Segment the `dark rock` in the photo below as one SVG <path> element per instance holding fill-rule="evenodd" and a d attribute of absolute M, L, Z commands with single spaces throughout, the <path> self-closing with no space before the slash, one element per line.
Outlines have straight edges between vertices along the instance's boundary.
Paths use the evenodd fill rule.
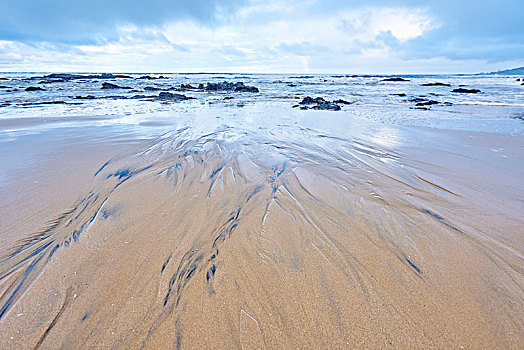
<path fill-rule="evenodd" d="M 307 96 L 298 104 L 304 105 L 315 104 L 324 103 L 327 101 L 323 99 L 325 98 L 320 97 L 314 98 Z"/>
<path fill-rule="evenodd" d="M 348 105 L 353 103 L 348 101 L 347 101 L 340 99 L 338 100 L 334 100 L 333 103 L 339 104 L 343 104 Z"/>
<path fill-rule="evenodd" d="M 1 85 L 0 88 L 1 89 L 7 89 L 10 87 Z"/>
<path fill-rule="evenodd" d="M 198 89 L 204 89 L 207 91 L 225 91 L 248 92 L 259 92 L 259 88 L 252 86 L 248 86 L 241 82 L 233 83 L 225 81 L 220 83 L 208 83 L 204 86 L 203 84 L 199 84 Z"/>
<path fill-rule="evenodd" d="M 476 89 L 470 89 L 458 88 L 451 91 L 453 93 L 477 93 L 481 92 L 480 90 Z"/>
<path fill-rule="evenodd" d="M 341 110 L 340 104 L 350 104 L 352 103 L 341 99 L 330 102 L 321 97 L 314 98 L 307 96 L 297 105 L 293 106 L 293 108 L 299 107 L 304 110 L 310 109 L 321 110 L 331 110 L 336 111 Z M 311 107 L 307 107 L 310 105 L 315 105 Z"/>
<path fill-rule="evenodd" d="M 391 94 L 393 95 L 401 97 L 405 97 L 408 96 L 404 93 L 398 93 L 396 94 Z"/>
<path fill-rule="evenodd" d="M 522 80 L 519 78 L 517 78 L 516 81 L 518 81 L 518 82 Z"/>
<path fill-rule="evenodd" d="M 196 89 L 195 87 L 190 84 L 181 84 L 180 88 L 184 90 L 189 89 Z"/>
<path fill-rule="evenodd" d="M 163 90 L 162 88 L 150 86 L 148 86 L 144 87 L 144 90 L 147 91 L 156 91 Z"/>
<path fill-rule="evenodd" d="M 75 99 L 88 100 L 96 99 L 96 97 L 92 95 L 88 95 L 86 96 L 76 96 Z"/>
<path fill-rule="evenodd" d="M 450 84 L 438 82 L 433 82 L 435 83 L 426 83 L 421 85 L 424 86 L 447 86 L 447 87 L 451 86 Z"/>
<path fill-rule="evenodd" d="M 291 79 L 311 79 L 315 77 L 313 76 L 296 76 L 292 77 L 288 77 Z"/>
<path fill-rule="evenodd" d="M 408 79 L 406 79 L 398 77 L 391 77 L 393 78 L 388 78 L 382 79 L 382 81 L 393 82 L 402 82 L 411 81 Z"/>
<path fill-rule="evenodd" d="M 176 94 L 168 92 L 160 92 L 158 98 L 161 100 L 177 101 L 181 101 L 190 99 L 194 99 L 195 98 L 185 96 L 185 95 L 180 94 Z"/>
<path fill-rule="evenodd" d="M 0 81 L 5 81 L 10 80 L 8 78 L 0 77 Z"/>
<path fill-rule="evenodd" d="M 341 107 L 337 104 L 333 102 L 327 102 L 327 101 L 323 103 L 320 103 L 312 107 L 312 109 L 319 110 L 331 110 L 336 111 L 341 110 Z"/>
<path fill-rule="evenodd" d="M 290 83 L 292 84 L 288 84 L 287 86 L 291 87 L 295 87 L 298 85 L 294 84 Z"/>
<path fill-rule="evenodd" d="M 437 101 L 431 100 L 427 100 L 429 101 L 420 102 L 416 103 L 416 106 L 426 106 L 438 104 L 440 103 Z"/>
<path fill-rule="evenodd" d="M 240 92 L 249 92 L 258 93 L 259 91 L 259 89 L 257 87 L 253 86 L 247 86 L 242 82 L 237 82 L 235 85 L 235 89 L 233 90 Z"/>
<path fill-rule="evenodd" d="M 224 100 L 230 100 L 235 98 L 231 96 L 227 96 L 222 99 Z"/>
<path fill-rule="evenodd" d="M 27 88 L 24 90 L 29 92 L 33 91 L 46 91 L 46 90 L 40 87 L 32 87 L 32 86 Z"/>
<path fill-rule="evenodd" d="M 464 87 L 467 85 L 461 84 L 457 85 L 460 87 Z"/>
<path fill-rule="evenodd" d="M 125 87 L 110 83 L 104 82 L 102 85 L 102 89 L 132 89 L 129 87 Z"/>

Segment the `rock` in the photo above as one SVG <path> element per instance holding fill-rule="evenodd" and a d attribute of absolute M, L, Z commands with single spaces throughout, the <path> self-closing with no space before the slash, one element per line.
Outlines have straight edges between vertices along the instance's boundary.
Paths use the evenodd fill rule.
<path fill-rule="evenodd" d="M 184 96 L 186 95 L 172 93 L 168 92 L 160 92 L 158 98 L 161 100 L 177 101 L 181 101 L 190 99 L 194 99 L 195 98 Z"/>
<path fill-rule="evenodd" d="M 104 82 L 102 85 L 102 89 L 132 89 L 129 87 L 125 87 L 110 83 Z"/>
<path fill-rule="evenodd" d="M 10 87 L 1 85 L 0 88 L 1 89 L 7 89 Z"/>
<path fill-rule="evenodd" d="M 396 93 L 398 94 L 392 94 L 392 95 L 401 97 L 405 97 L 408 96 L 404 93 Z"/>
<path fill-rule="evenodd" d="M 5 81 L 10 80 L 8 78 L 0 77 L 0 81 Z"/>
<path fill-rule="evenodd" d="M 182 84 L 181 83 L 180 88 L 184 90 L 189 89 L 196 89 L 195 87 L 190 84 Z"/>
<path fill-rule="evenodd" d="M 435 83 L 430 83 L 420 84 L 423 86 L 447 86 L 447 87 L 451 86 L 450 84 L 438 82 L 433 82 Z"/>
<path fill-rule="evenodd" d="M 290 83 L 292 84 L 289 84 L 286 86 L 291 87 L 295 87 L 298 85 L 294 84 Z"/>
<path fill-rule="evenodd" d="M 398 77 L 391 77 L 393 78 L 388 78 L 382 79 L 382 81 L 391 82 L 402 82 L 411 81 L 408 79 L 406 79 Z"/>
<path fill-rule="evenodd" d="M 46 91 L 46 90 L 40 87 L 32 87 L 32 86 L 27 88 L 24 90 L 29 92 L 33 91 Z"/>
<path fill-rule="evenodd" d="M 144 87 L 144 90 L 147 91 L 154 91 L 163 90 L 162 88 L 150 86 L 148 86 Z"/>
<path fill-rule="evenodd" d="M 253 86 L 247 86 L 242 82 L 237 82 L 235 85 L 235 89 L 233 90 L 240 92 L 249 92 L 258 93 L 259 91 L 259 89 L 257 87 Z"/>
<path fill-rule="evenodd" d="M 303 105 L 316 104 L 327 102 L 321 97 L 313 98 L 309 96 L 306 96 L 299 104 Z"/>
<path fill-rule="evenodd" d="M 338 100 L 334 100 L 333 103 L 339 104 L 343 104 L 348 105 L 353 103 L 348 101 L 347 101 L 340 99 Z"/>
<path fill-rule="evenodd" d="M 76 96 L 75 99 L 88 100 L 96 99 L 96 97 L 92 95 L 88 95 L 86 96 Z"/>
<path fill-rule="evenodd" d="M 341 110 L 341 107 L 337 104 L 333 102 L 327 102 L 327 101 L 323 103 L 320 103 L 312 107 L 313 109 L 318 110 L 331 110 L 336 111 Z"/>
<path fill-rule="evenodd" d="M 350 104 L 352 103 L 341 99 L 333 101 L 328 101 L 321 97 L 313 98 L 307 95 L 298 105 L 294 105 L 293 108 L 299 107 L 303 110 L 311 109 L 320 110 L 330 110 L 337 111 L 341 110 L 340 104 Z M 309 108 L 308 106 L 310 105 L 315 105 Z"/>
<path fill-rule="evenodd" d="M 519 78 L 517 78 L 516 81 L 519 82 L 522 80 Z M 0 77 L 0 79 L 1 79 L 1 78 Z"/>
<path fill-rule="evenodd" d="M 144 75 L 146 76 L 142 76 L 135 79 L 139 79 L 154 80 L 159 79 L 166 79 L 166 77 L 162 76 L 156 77 L 152 77 L 148 75 Z"/>
<path fill-rule="evenodd" d="M 227 96 L 222 99 L 224 100 L 230 100 L 235 98 L 231 96 Z"/>
<path fill-rule="evenodd" d="M 226 91 L 247 92 L 255 92 L 255 93 L 259 92 L 259 88 L 252 86 L 248 86 L 241 82 L 233 83 L 225 81 L 220 83 L 212 83 L 208 82 L 205 86 L 203 84 L 199 84 L 198 89 L 209 91 Z"/>
<path fill-rule="evenodd" d="M 481 92 L 480 90 L 476 89 L 470 89 L 458 88 L 451 91 L 453 93 L 477 93 Z"/>
<path fill-rule="evenodd" d="M 420 102 L 416 103 L 416 106 L 426 106 L 438 104 L 440 103 L 437 101 L 431 100 L 427 100 L 429 101 Z"/>

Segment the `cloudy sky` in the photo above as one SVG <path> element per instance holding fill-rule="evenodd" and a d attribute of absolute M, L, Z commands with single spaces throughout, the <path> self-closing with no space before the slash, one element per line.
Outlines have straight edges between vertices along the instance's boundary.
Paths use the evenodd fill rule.
<path fill-rule="evenodd" d="M 127 72 L 255 72 L 334 73 L 446 73 L 487 71 L 524 66 L 524 0 L 518 0 L 271 0 L 4 0 L 0 0 L 0 71 Z"/>

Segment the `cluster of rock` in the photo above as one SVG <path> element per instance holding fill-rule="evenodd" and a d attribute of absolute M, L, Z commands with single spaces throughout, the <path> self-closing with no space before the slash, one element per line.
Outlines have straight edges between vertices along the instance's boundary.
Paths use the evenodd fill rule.
<path fill-rule="evenodd" d="M 195 90 L 216 91 L 225 91 L 248 92 L 256 92 L 254 93 L 260 92 L 258 88 L 254 86 L 247 86 L 242 82 L 238 82 L 234 83 L 225 81 L 224 82 L 214 83 L 209 82 L 205 85 L 201 83 L 196 87 L 189 84 L 181 84 L 180 88 L 183 90 Z"/>
<path fill-rule="evenodd" d="M 352 103 L 341 99 L 332 101 L 328 101 L 321 97 L 314 98 L 307 96 L 297 105 L 293 106 L 293 108 L 299 107 L 304 110 L 310 109 L 319 110 L 328 110 L 337 111 L 341 110 L 340 104 L 350 104 Z"/>

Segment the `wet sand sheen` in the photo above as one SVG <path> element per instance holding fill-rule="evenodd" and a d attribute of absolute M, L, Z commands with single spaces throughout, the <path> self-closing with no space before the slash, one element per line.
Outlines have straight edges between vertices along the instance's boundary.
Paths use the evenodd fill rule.
<path fill-rule="evenodd" d="M 93 188 L 82 199 L 40 231 L 21 241 L 1 262 L 0 326 L 4 335 L 0 340 L 0 348 L 46 347 L 83 348 L 109 347 L 182 348 L 363 348 L 520 348 L 523 344 L 522 222 L 512 201 L 498 211 L 479 201 L 478 183 L 456 182 L 449 178 L 440 182 L 423 172 L 435 174 L 438 167 L 411 160 L 405 155 L 362 140 L 346 140 L 303 129 L 301 138 L 291 137 L 285 127 L 255 134 L 240 128 L 223 127 L 210 134 L 199 134 L 186 127 L 163 136 L 143 150 L 113 158 L 95 172 Z M 491 209 L 490 223 L 479 223 L 479 218 Z"/>

